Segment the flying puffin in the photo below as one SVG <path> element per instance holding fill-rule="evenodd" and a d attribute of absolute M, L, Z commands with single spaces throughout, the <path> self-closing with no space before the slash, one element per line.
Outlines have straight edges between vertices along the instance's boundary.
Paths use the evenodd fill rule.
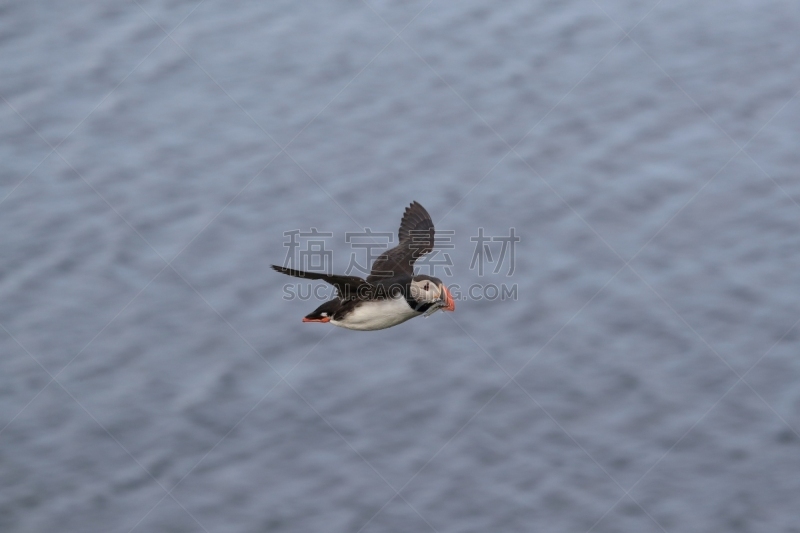
<path fill-rule="evenodd" d="M 303 318 L 303 322 L 320 322 L 355 330 L 377 330 L 391 327 L 423 314 L 427 316 L 438 310 L 455 311 L 455 301 L 441 280 L 435 277 L 424 275 L 414 275 L 413 266 L 417 259 L 433 250 L 435 230 L 430 215 L 416 200 L 405 210 L 398 233 L 399 244 L 376 259 L 366 280 L 356 276 L 334 275 L 303 271 L 272 265 L 277 272 L 301 278 L 326 281 L 335 287 L 337 292 L 336 298 L 325 303 Z"/>

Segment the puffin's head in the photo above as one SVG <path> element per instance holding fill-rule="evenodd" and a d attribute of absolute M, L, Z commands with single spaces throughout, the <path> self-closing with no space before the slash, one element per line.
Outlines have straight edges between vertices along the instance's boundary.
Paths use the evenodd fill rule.
<path fill-rule="evenodd" d="M 455 311 L 455 302 L 450 293 L 441 280 L 434 277 L 423 275 L 413 276 L 410 286 L 412 298 L 420 304 L 435 304 L 440 308 L 446 311 Z"/>

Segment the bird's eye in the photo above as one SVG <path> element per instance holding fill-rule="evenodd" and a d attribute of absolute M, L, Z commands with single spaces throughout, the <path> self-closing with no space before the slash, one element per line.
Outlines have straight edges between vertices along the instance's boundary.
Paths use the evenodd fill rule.
<path fill-rule="evenodd" d="M 429 283 L 426 282 L 425 286 L 424 284 L 424 290 L 427 291 L 429 290 Z"/>

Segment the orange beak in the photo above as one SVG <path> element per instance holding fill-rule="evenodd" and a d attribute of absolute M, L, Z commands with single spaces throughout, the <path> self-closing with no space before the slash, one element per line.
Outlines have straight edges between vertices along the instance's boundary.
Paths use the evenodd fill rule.
<path fill-rule="evenodd" d="M 455 301 L 446 286 L 442 285 L 442 287 L 445 297 L 446 305 L 441 310 L 447 311 L 451 311 L 451 312 L 455 310 Z"/>

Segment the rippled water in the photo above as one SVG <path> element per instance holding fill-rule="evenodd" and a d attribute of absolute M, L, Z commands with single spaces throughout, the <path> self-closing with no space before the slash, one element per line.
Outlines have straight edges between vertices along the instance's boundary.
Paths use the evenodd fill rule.
<path fill-rule="evenodd" d="M 795 2 L 630 2 L 619 0 L 548 2 L 326 2 L 40 2 L 0 3 L 0 229 L 0 529 L 11 532 L 250 531 L 610 531 L 798 531 L 795 507 L 800 494 L 800 399 L 797 322 L 800 317 L 800 185 L 797 179 L 800 120 L 800 10 Z M 284 231 L 330 231 L 334 271 L 348 267 L 347 231 L 395 231 L 402 210 L 412 199 L 424 203 L 440 229 L 453 230 L 449 284 L 516 284 L 518 300 L 461 299 L 454 314 L 439 313 L 385 331 L 362 333 L 299 322 L 318 302 L 282 299 L 285 279 L 267 268 L 285 259 Z M 513 276 L 469 269 L 480 227 L 489 235 L 519 234 Z"/>

